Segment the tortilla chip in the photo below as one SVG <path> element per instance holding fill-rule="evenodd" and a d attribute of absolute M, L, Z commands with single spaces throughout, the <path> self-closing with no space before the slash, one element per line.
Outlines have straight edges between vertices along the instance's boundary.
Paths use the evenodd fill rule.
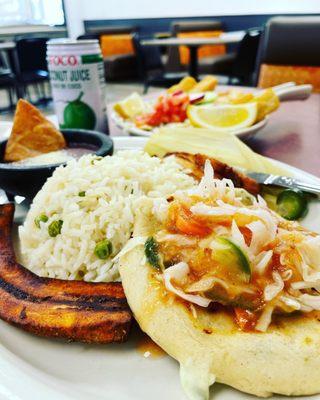
<path fill-rule="evenodd" d="M 25 100 L 19 99 L 16 109 L 12 131 L 7 143 L 4 159 L 9 162 L 22 160 L 26 158 L 37 156 L 41 154 L 50 152 L 62 149 L 66 147 L 66 142 L 61 132 L 57 130 L 53 123 L 46 119 L 44 115 L 35 107 Z"/>

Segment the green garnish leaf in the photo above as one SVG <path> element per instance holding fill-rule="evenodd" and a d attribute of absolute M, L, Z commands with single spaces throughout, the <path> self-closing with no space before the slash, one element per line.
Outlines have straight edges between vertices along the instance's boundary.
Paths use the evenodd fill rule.
<path fill-rule="evenodd" d="M 43 213 L 44 214 L 41 214 L 37 217 L 35 218 L 34 222 L 36 226 L 36 227 L 40 229 L 40 222 L 46 223 L 48 221 L 48 217 Z"/>
<path fill-rule="evenodd" d="M 49 226 L 48 227 L 48 233 L 50 237 L 55 237 L 61 233 L 62 225 L 63 225 L 63 221 L 61 220 L 56 220 L 52 222 L 51 222 Z"/>
<path fill-rule="evenodd" d="M 146 241 L 144 246 L 146 258 L 150 265 L 157 269 L 161 270 L 160 261 L 158 250 L 158 244 L 154 238 L 153 237 L 149 237 Z"/>
<path fill-rule="evenodd" d="M 85 191 L 82 191 L 78 193 L 78 196 L 81 197 L 85 197 L 86 193 Z"/>
<path fill-rule="evenodd" d="M 94 254 L 100 259 L 105 259 L 109 258 L 112 253 L 113 247 L 111 241 L 107 240 L 109 239 L 104 239 L 96 244 L 94 251 Z"/>

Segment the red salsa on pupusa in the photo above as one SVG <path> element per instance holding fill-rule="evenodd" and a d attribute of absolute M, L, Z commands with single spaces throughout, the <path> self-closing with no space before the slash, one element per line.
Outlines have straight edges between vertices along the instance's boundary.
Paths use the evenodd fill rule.
<path fill-rule="evenodd" d="M 176 193 L 171 200 L 154 204 L 154 213 L 161 225 L 161 229 L 145 241 L 145 254 L 148 261 L 157 271 L 167 291 L 196 309 L 200 307 L 210 310 L 215 303 L 231 312 L 240 330 L 267 331 L 274 314 L 288 315 L 294 312 L 310 313 L 315 310 L 320 310 L 320 236 L 301 227 L 298 223 L 286 220 L 269 208 L 262 197 L 254 197 L 243 189 L 235 188 L 230 179 L 215 180 L 211 163 L 207 161 L 205 167 L 205 174 L 197 188 Z"/>

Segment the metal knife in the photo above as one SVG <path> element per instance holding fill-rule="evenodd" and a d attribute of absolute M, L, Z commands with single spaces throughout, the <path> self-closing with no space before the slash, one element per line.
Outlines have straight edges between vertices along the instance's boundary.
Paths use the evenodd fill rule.
<path fill-rule="evenodd" d="M 265 185 L 273 185 L 293 189 L 299 189 L 303 191 L 315 194 L 319 196 L 320 194 L 320 184 L 314 183 L 316 184 L 304 182 L 294 178 L 283 176 L 274 175 L 263 173 L 252 172 L 248 172 L 247 175 L 248 176 L 255 180 L 259 183 Z"/>

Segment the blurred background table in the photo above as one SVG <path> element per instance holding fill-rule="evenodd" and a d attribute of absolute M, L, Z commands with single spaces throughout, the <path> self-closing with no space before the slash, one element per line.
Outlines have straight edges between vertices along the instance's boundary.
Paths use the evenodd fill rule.
<path fill-rule="evenodd" d="M 320 94 L 312 94 L 310 98 L 304 101 L 293 101 L 283 102 L 278 110 L 270 116 L 267 125 L 253 137 L 245 142 L 255 151 L 265 156 L 284 162 L 320 177 Z M 109 117 L 109 127 L 111 136 L 126 135 L 123 131 L 116 126 L 110 117 L 111 109 L 111 104 L 108 109 Z M 160 93 L 158 89 L 156 93 Z M 150 94 L 152 97 L 152 90 Z"/>
<path fill-rule="evenodd" d="M 190 61 L 188 67 L 188 71 L 190 75 L 196 78 L 198 77 L 198 51 L 199 47 L 204 46 L 211 46 L 231 44 L 239 43 L 243 38 L 245 34 L 245 31 L 235 31 L 233 32 L 228 32 L 222 33 L 216 37 L 183 38 L 179 37 L 159 38 L 154 39 L 142 40 L 141 43 L 144 46 L 171 47 L 175 47 L 184 46 L 188 47 L 190 54 Z"/>
<path fill-rule="evenodd" d="M 216 37 L 190 38 L 168 37 L 152 39 L 143 40 L 141 44 L 148 46 L 180 46 L 182 45 L 190 47 L 196 47 L 206 45 L 213 45 L 239 43 L 245 35 L 245 31 L 235 31 L 233 32 L 228 32 L 222 33 Z"/>

